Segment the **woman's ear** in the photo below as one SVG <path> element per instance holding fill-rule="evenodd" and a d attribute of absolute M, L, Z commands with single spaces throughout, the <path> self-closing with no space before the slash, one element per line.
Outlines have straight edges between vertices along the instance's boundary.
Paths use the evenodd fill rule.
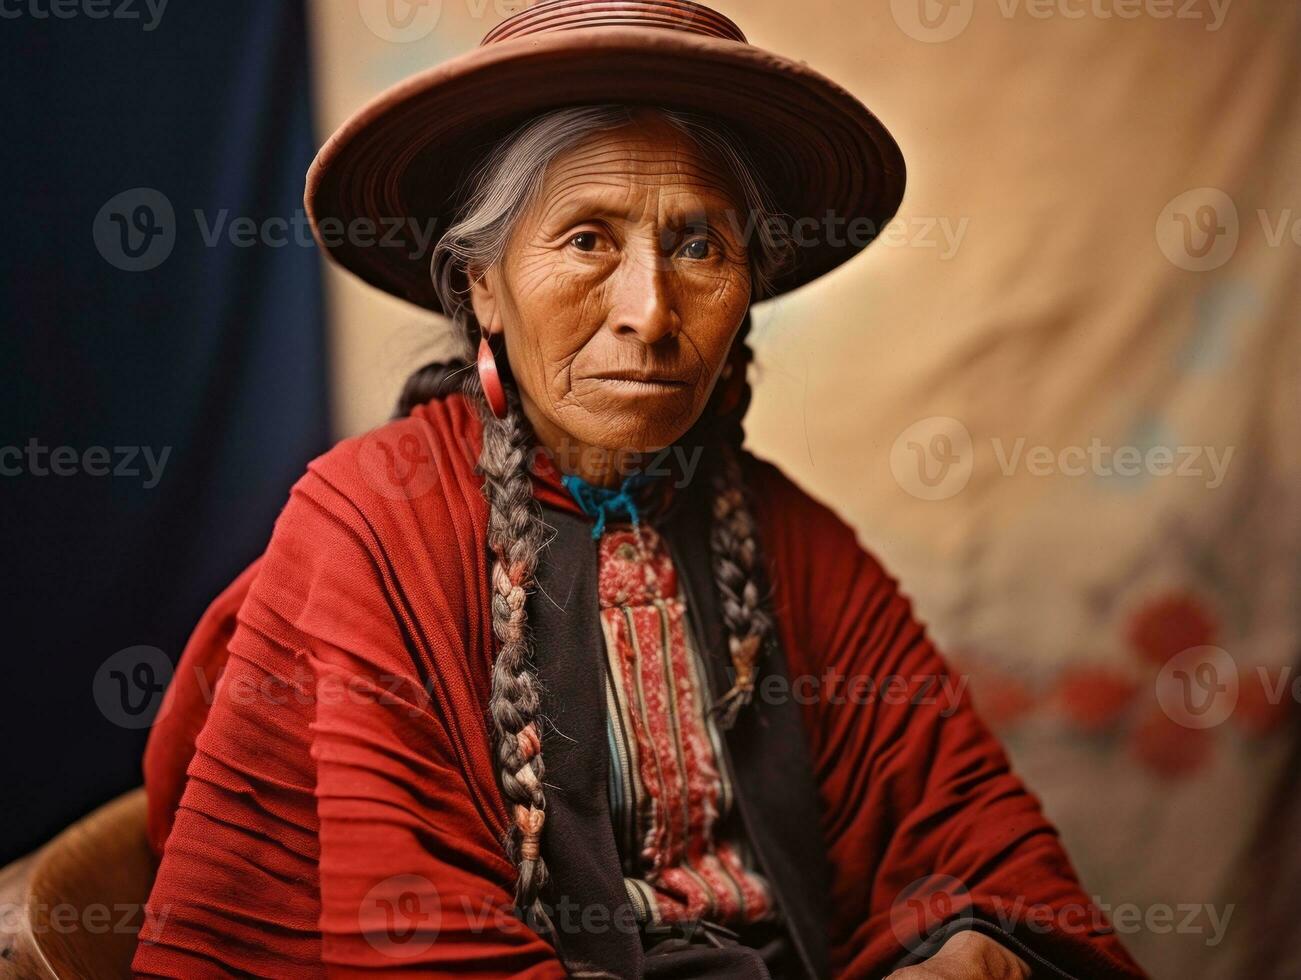
<path fill-rule="evenodd" d="M 481 269 L 471 266 L 466 268 L 469 283 L 471 305 L 477 322 L 485 335 L 491 335 L 501 331 L 499 307 L 495 269 Z"/>

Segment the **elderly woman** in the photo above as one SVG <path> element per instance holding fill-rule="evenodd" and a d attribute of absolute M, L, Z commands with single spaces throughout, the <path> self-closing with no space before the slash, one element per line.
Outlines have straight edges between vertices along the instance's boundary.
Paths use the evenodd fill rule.
<path fill-rule="evenodd" d="M 622 3 L 549 0 L 507 19 L 476 50 L 384 94 L 334 135 L 309 174 L 307 202 L 320 244 L 370 282 L 448 315 L 478 356 L 473 363 L 429 364 L 408 381 L 396 420 L 317 459 L 294 488 L 264 555 L 212 605 L 188 646 L 146 754 L 152 839 L 162 858 L 135 964 L 138 976 L 562 975 L 636 977 L 896 976 L 904 979 L 1139 975 L 1076 879 L 1055 835 L 886 574 L 836 515 L 741 449 L 751 304 L 817 278 L 861 249 L 900 203 L 904 167 L 890 135 L 858 101 L 808 68 L 750 46 L 732 22 L 688 0 Z M 393 243 L 429 220 L 442 229 L 431 256 Z"/>

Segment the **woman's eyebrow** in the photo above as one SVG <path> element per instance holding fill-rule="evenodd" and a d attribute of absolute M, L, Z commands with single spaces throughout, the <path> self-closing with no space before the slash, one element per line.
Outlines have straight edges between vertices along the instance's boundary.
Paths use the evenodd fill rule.
<path fill-rule="evenodd" d="M 583 220 L 606 219 L 617 221 L 637 221 L 641 215 L 632 215 L 627 205 L 617 204 L 607 199 L 583 197 L 576 197 L 568 200 L 554 202 L 548 205 L 543 215 L 542 226 L 549 229 Z M 659 219 L 666 227 L 677 228 L 701 224 L 709 226 L 733 227 L 739 218 L 735 205 L 721 200 L 704 204 L 695 203 L 688 206 L 667 205 Z"/>
<path fill-rule="evenodd" d="M 733 204 L 720 203 L 715 205 L 672 210 L 666 216 L 666 223 L 674 227 L 679 227 L 703 224 L 710 227 L 729 227 L 735 224 L 737 217 L 737 209 Z"/>

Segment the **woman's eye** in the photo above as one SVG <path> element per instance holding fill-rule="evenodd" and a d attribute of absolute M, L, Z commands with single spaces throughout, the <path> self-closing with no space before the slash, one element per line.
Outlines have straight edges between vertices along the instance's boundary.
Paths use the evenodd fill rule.
<path fill-rule="evenodd" d="M 704 238 L 697 238 L 688 242 L 682 247 L 681 252 L 685 257 L 695 259 L 703 259 L 709 257 L 710 253 L 710 243 L 708 239 Z"/>
<path fill-rule="evenodd" d="M 573 235 L 570 240 L 570 244 L 582 251 L 593 251 L 597 244 L 597 237 L 596 232 L 586 231 Z"/>

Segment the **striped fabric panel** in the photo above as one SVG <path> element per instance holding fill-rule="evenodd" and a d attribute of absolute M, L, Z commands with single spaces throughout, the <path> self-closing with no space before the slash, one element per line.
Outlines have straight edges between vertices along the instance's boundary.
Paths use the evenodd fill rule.
<path fill-rule="evenodd" d="M 637 817 L 647 812 L 640 783 L 635 777 L 638 757 L 636 743 L 629 733 L 627 719 L 629 710 L 621 683 L 612 668 L 612 660 L 606 657 L 607 727 L 610 750 L 610 761 L 608 789 L 616 839 L 625 874 L 635 873 L 642 831 L 637 826 Z M 605 632 L 608 651 L 612 641 L 608 627 Z"/>
<path fill-rule="evenodd" d="M 626 892 L 642 922 L 681 921 L 702 917 L 733 925 L 772 916 L 772 895 L 744 842 L 720 839 L 718 829 L 733 807 L 732 776 L 725 765 L 720 734 L 708 714 L 704 668 L 689 632 L 686 608 L 665 542 L 654 530 L 644 524 L 639 535 L 626 524 L 609 525 L 600 543 L 599 593 L 607 656 L 607 730 L 611 755 L 608 789 L 615 835 L 624 868 Z"/>

